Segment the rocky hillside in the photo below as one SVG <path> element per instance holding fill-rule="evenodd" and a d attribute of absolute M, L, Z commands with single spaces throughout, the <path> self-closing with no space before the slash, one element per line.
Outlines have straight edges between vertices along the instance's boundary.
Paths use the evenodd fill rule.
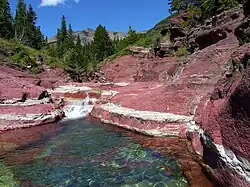
<path fill-rule="evenodd" d="M 74 32 L 75 39 L 79 34 L 82 43 L 83 45 L 86 44 L 91 43 L 89 42 L 93 41 L 95 30 L 90 28 L 88 28 L 82 31 L 78 31 Z M 119 40 L 124 39 L 127 35 L 127 33 L 119 32 L 108 31 L 109 35 L 109 37 L 113 40 L 117 39 Z M 52 44 L 57 42 L 56 36 L 54 36 L 50 38 L 49 37 L 48 42 L 50 44 Z"/>

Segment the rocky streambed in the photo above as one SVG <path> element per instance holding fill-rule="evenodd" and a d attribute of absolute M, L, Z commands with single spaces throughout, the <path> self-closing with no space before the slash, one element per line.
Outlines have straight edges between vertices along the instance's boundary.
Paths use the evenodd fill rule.
<path fill-rule="evenodd" d="M 5 186 L 101 186 L 178 186 L 182 187 L 193 186 L 212 186 L 202 173 L 199 165 L 194 161 L 185 141 L 180 141 L 175 138 L 166 139 L 158 138 L 152 138 L 111 126 L 107 126 L 93 119 L 80 119 L 76 120 L 71 120 L 60 123 L 46 125 L 6 132 L 0 137 L 1 147 L 1 184 Z"/>
<path fill-rule="evenodd" d="M 245 4 L 243 10 L 240 6 L 234 10 L 227 11 L 216 17 L 215 26 L 208 21 L 206 26 L 200 28 L 188 38 L 192 54 L 181 58 L 169 57 L 150 59 L 142 57 L 142 59 L 130 55 L 118 58 L 111 63 L 104 64 L 101 69 L 109 83 L 78 83 L 70 82 L 60 69 L 45 68 L 43 73 L 38 75 L 30 75 L 18 69 L 0 66 L 0 123 L 1 155 L 11 155 L 11 157 L 5 156 L 4 161 L 0 166 L 9 176 L 8 180 L 12 180 L 11 176 L 17 175 L 8 168 L 8 162 L 15 170 L 16 164 L 21 163 L 20 170 L 29 171 L 19 181 L 22 185 L 39 184 L 49 184 L 54 181 L 54 177 L 59 175 L 61 170 L 68 174 L 71 170 L 73 175 L 87 167 L 79 164 L 84 161 L 77 157 L 72 157 L 59 154 L 61 163 L 70 163 L 66 168 L 59 167 L 53 170 L 53 177 L 43 181 L 30 176 L 32 168 L 39 168 L 44 177 L 51 167 L 57 161 L 56 151 L 70 151 L 81 156 L 82 145 L 76 145 L 77 150 L 70 150 L 70 142 L 60 145 L 54 140 L 48 145 L 48 138 L 64 137 L 63 129 L 73 128 L 74 122 L 66 126 L 59 123 L 53 123 L 63 118 L 85 116 L 89 113 L 89 118 L 93 117 L 108 125 L 107 127 L 115 131 L 121 128 L 131 131 L 123 131 L 121 136 L 128 133 L 131 141 L 137 146 L 139 152 L 147 156 L 143 157 L 146 167 L 154 167 L 146 161 L 153 160 L 157 156 L 157 169 L 149 172 L 167 172 L 164 184 L 158 182 L 152 183 L 150 176 L 146 182 L 147 184 L 166 185 L 173 175 L 169 173 L 168 165 L 161 164 L 172 157 L 175 169 L 181 168 L 182 174 L 178 176 L 183 185 L 187 185 L 184 181 L 189 181 L 188 185 L 200 187 L 209 186 L 246 187 L 250 186 L 250 148 L 249 143 L 250 137 L 249 114 L 250 69 L 249 65 L 250 57 L 250 44 L 240 43 L 242 32 L 249 37 L 249 30 L 244 26 L 250 22 Z M 78 143 L 82 137 L 81 133 L 87 133 L 91 125 L 87 122 L 87 130 L 82 127 L 86 122 L 77 122 L 76 127 L 80 127 L 76 133 L 68 132 L 73 139 L 75 134 Z M 120 165 L 116 163 L 110 164 L 110 159 L 103 163 L 99 161 L 100 157 L 94 157 L 93 164 L 99 164 L 105 168 L 108 162 L 110 167 L 118 167 L 118 173 Z M 89 185 L 104 178 L 96 174 L 96 180 L 89 179 Z M 64 185 L 76 184 L 74 179 L 64 180 Z M 109 154 L 115 157 L 119 151 L 125 147 L 120 147 L 114 151 Z M 135 176 L 149 176 L 144 172 L 134 172 Z M 112 181 L 120 182 L 128 178 L 111 178 Z M 140 184 L 145 185 L 144 181 L 137 181 L 132 184 Z M 55 151 L 47 148 L 55 146 Z M 21 128 L 35 126 L 34 128 L 23 129 Z M 134 166 L 133 160 L 128 167 Z M 33 143 L 40 146 L 33 148 Z M 39 176 L 40 172 L 32 174 Z M 79 166 L 80 170 L 74 170 Z M 44 162 L 49 165 L 40 164 Z M 95 174 L 96 170 L 91 170 Z M 19 129 L 12 131 L 6 130 Z M 152 149 L 151 153 L 148 149 Z M 205 177 L 209 177 L 210 181 Z"/>

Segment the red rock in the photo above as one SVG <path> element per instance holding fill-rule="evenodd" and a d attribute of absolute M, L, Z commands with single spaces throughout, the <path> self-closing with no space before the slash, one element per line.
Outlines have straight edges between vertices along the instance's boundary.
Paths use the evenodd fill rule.
<path fill-rule="evenodd" d="M 229 168 L 225 166 L 222 167 L 222 163 L 221 162 L 221 167 L 214 170 L 215 178 L 218 185 L 219 186 L 238 187 L 249 187 L 250 185 L 249 183 L 244 180 L 246 179 L 244 179 L 236 173 Z"/>
<path fill-rule="evenodd" d="M 201 141 L 201 138 L 199 133 L 194 131 L 187 131 L 186 135 L 189 140 L 191 140 L 192 144 L 192 145 L 194 149 L 198 154 L 203 155 L 203 145 Z"/>
<path fill-rule="evenodd" d="M 111 113 L 97 106 L 96 106 L 91 113 L 91 115 L 97 118 L 99 118 L 105 121 L 105 123 L 110 123 L 123 128 L 128 129 L 148 135 L 155 136 L 178 136 L 179 134 L 179 129 L 182 129 L 186 127 L 186 123 L 170 123 L 157 121 L 149 120 L 145 120 L 131 117 L 117 114 L 115 113 Z"/>
<path fill-rule="evenodd" d="M 76 98 L 81 99 L 82 99 L 86 98 L 87 94 L 86 96 L 86 92 L 82 91 L 78 91 L 80 92 L 72 93 L 65 93 L 64 92 L 63 97 L 68 98 L 73 98 L 78 99 Z"/>
<path fill-rule="evenodd" d="M 203 107 L 199 107 L 198 109 L 204 111 L 197 116 L 197 122 L 214 141 L 218 144 L 223 145 L 229 148 L 238 155 L 250 160 L 250 146 L 247 145 L 250 139 L 250 131 L 250 127 L 248 122 L 250 113 L 249 112 L 250 110 L 248 104 L 249 100 L 248 96 L 250 88 L 249 79 L 250 69 L 249 71 L 249 67 L 243 76 L 234 76 L 234 83 L 231 78 L 226 78 L 223 80 L 232 82 L 227 90 L 227 92 L 222 99 L 212 99 L 207 101 Z M 249 44 L 247 49 L 246 46 L 242 46 L 238 51 L 249 51 L 250 49 Z M 219 87 L 222 91 L 224 89 L 221 81 L 219 81 L 215 88 Z M 233 56 L 236 54 L 234 52 Z M 237 132 L 237 134 L 234 133 Z"/>
<path fill-rule="evenodd" d="M 0 100 L 4 103 L 13 103 L 15 104 L 1 105 L 0 108 L 0 114 L 2 118 L 0 121 L 0 130 L 7 130 L 34 126 L 52 122 L 54 122 L 63 117 L 61 113 L 56 109 L 60 108 L 57 103 L 43 104 L 36 104 L 30 105 L 29 102 L 25 102 L 26 99 L 42 99 L 47 96 L 43 93 L 47 93 L 46 89 L 42 85 L 39 76 L 35 75 L 31 75 L 25 72 L 20 71 L 9 68 L 10 67 L 0 66 L 0 88 L 1 86 L 0 95 Z M 41 115 L 38 121 L 35 115 Z M 19 121 L 21 115 L 22 119 L 25 117 L 26 121 L 20 119 Z M 15 101 L 19 101 L 19 103 L 14 103 Z M 11 101 L 5 101 L 9 99 Z M 38 100 L 37 103 L 41 103 Z M 27 119 L 26 114 L 28 117 Z"/>
<path fill-rule="evenodd" d="M 21 99 L 25 93 L 26 95 L 27 93 L 28 98 L 38 98 L 40 95 L 45 89 L 41 87 L 35 85 L 31 83 L 31 82 L 35 80 L 35 78 L 22 72 L 16 71 L 18 70 L 13 70 L 9 68 L 0 66 L 0 72 L 1 70 L 0 79 L 0 88 L 1 86 L 0 95 L 0 99 L 6 99 L 10 100 L 15 99 Z M 26 78 L 24 77 L 28 77 L 29 82 Z M 30 78 L 30 76 L 31 77 L 31 81 Z"/>
<path fill-rule="evenodd" d="M 89 97 L 92 98 L 96 98 L 97 99 L 101 97 L 101 91 L 100 93 L 96 92 L 88 92 Z"/>
<path fill-rule="evenodd" d="M 124 81 L 129 82 L 133 82 L 133 76 L 136 72 L 137 67 L 140 60 L 135 57 L 129 56 L 123 56 L 125 57 L 121 57 L 115 60 L 111 63 L 107 63 L 101 67 L 101 71 L 103 71 L 105 76 L 109 81 L 118 82 L 122 82 Z"/>
<path fill-rule="evenodd" d="M 102 70 L 111 80 L 127 82 L 131 82 L 128 86 L 122 87 L 110 87 L 110 89 L 119 92 L 111 100 L 111 102 L 124 107 L 140 110 L 167 112 L 175 114 L 190 115 L 195 115 L 195 121 L 204 131 L 205 135 L 211 137 L 211 141 L 218 145 L 223 145 L 233 151 L 236 155 L 249 160 L 249 155 L 250 151 L 248 145 L 250 133 L 248 119 L 250 108 L 249 110 L 247 105 L 249 92 L 241 90 L 248 90 L 248 83 L 243 83 L 239 76 L 229 81 L 220 80 L 226 71 L 225 67 L 231 58 L 237 56 L 244 56 L 241 51 L 249 51 L 249 46 L 243 46 L 238 49 L 238 42 L 236 38 L 233 34 L 229 34 L 226 38 L 213 45 L 191 55 L 187 58 L 182 58 L 181 72 L 176 70 L 175 62 L 167 64 L 172 67 L 166 67 L 166 80 L 163 79 L 163 74 L 157 74 L 160 63 L 155 63 L 156 66 L 150 65 L 142 67 L 142 80 L 147 82 L 142 82 L 132 83 L 131 78 L 135 71 L 126 71 L 132 66 L 134 70 L 140 66 L 136 60 L 131 58 L 131 62 L 127 65 L 122 64 L 130 57 L 119 59 L 112 64 L 106 65 Z M 113 114 L 95 107 L 92 113 L 94 117 L 109 121 L 122 127 L 138 131 L 144 133 L 148 130 L 153 130 L 157 129 L 164 133 L 171 130 L 169 124 L 164 125 L 140 120 Z M 195 132 L 191 133 L 181 126 L 177 126 L 180 128 L 176 132 L 180 137 L 184 137 L 185 132 L 188 131 L 187 135 L 192 141 L 194 149 L 206 158 L 216 161 L 203 145 L 199 133 Z M 213 172 L 221 169 L 221 175 L 226 177 L 226 172 L 222 173 L 226 167 L 212 165 L 211 168 Z M 235 176 L 237 181 L 241 181 L 240 184 L 245 184 L 233 170 L 232 173 L 232 181 Z M 233 106 L 238 106 L 237 108 L 245 109 L 245 112 L 240 113 L 241 109 L 235 111 Z M 229 98 L 228 96 L 235 92 L 239 93 Z M 113 75 L 113 70 L 119 70 L 117 74 Z M 242 103 L 238 101 L 242 98 L 246 102 Z M 244 75 L 246 82 L 250 77 Z M 217 158 L 220 163 L 222 158 Z M 124 72 L 120 70 L 118 68 L 123 68 Z M 236 116 L 232 117 L 234 111 Z M 242 83 L 241 87 L 236 86 Z M 156 72 L 152 74 L 152 69 Z M 237 185 L 234 182 L 232 186 Z M 150 82 L 151 78 L 154 82 Z M 207 161 L 206 164 L 211 165 Z"/>
<path fill-rule="evenodd" d="M 46 114 L 55 110 L 56 108 L 57 107 L 53 104 L 35 104 L 37 105 L 27 106 L 14 106 L 10 105 L 6 106 L 0 106 L 0 114 L 17 114 L 15 115 L 24 114 Z"/>

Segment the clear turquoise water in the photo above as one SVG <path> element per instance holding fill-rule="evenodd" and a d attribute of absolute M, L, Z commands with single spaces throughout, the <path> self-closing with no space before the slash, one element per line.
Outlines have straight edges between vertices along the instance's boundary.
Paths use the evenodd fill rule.
<path fill-rule="evenodd" d="M 19 186 L 47 186 L 59 187 L 63 186 L 72 187 L 83 187 L 91 186 L 96 187 L 103 186 L 107 187 L 118 186 L 140 186 L 144 187 L 151 186 L 157 187 L 166 186 L 173 186 L 184 187 L 188 186 L 186 178 L 182 174 L 182 172 L 175 159 L 165 157 L 159 152 L 153 149 L 143 148 L 135 142 L 133 137 L 118 131 L 112 131 L 111 127 L 100 123 L 86 120 L 73 120 L 71 121 L 63 122 L 59 125 L 62 126 L 62 131 L 49 136 L 44 135 L 41 140 L 17 149 L 9 155 L 7 153 L 2 159 L 3 163 L 8 156 L 15 155 L 14 159 L 22 158 L 22 162 L 5 163 L 6 167 L 14 174 L 14 178 L 19 182 Z M 32 158 L 25 160 L 26 152 L 36 152 Z"/>

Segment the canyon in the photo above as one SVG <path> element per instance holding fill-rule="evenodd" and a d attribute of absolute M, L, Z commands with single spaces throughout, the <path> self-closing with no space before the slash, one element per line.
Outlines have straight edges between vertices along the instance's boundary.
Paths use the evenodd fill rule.
<path fill-rule="evenodd" d="M 107 81 L 106 83 L 95 82 L 77 83 L 69 81 L 66 74 L 58 68 L 52 68 L 42 65 L 43 72 L 36 75 L 29 74 L 16 67 L 11 66 L 11 62 L 1 63 L 0 70 L 0 135 L 4 135 L 5 131 L 9 130 L 53 123 L 67 116 L 67 112 L 72 105 L 81 107 L 87 99 L 89 107 L 84 109 L 82 115 L 88 114 L 100 120 L 104 123 L 131 130 L 149 136 L 160 137 L 166 139 L 176 138 L 180 141 L 185 140 L 191 145 L 189 151 L 194 154 L 194 160 L 202 166 L 205 171 L 198 171 L 199 175 L 208 175 L 215 186 L 244 187 L 250 186 L 250 127 L 249 123 L 250 109 L 249 103 L 250 97 L 250 69 L 249 65 L 250 55 L 250 43 L 241 44 L 239 33 L 243 32 L 249 34 L 247 29 L 241 29 L 242 25 L 249 23 L 246 7 L 240 7 L 226 12 L 216 18 L 217 22 L 200 28 L 194 34 L 189 36 L 189 44 L 190 56 L 176 57 L 169 56 L 149 58 L 137 53 L 120 57 L 110 62 L 103 64 L 100 70 Z M 174 39 L 179 40 L 181 36 L 177 34 Z M 173 21 L 175 30 L 178 25 Z"/>

